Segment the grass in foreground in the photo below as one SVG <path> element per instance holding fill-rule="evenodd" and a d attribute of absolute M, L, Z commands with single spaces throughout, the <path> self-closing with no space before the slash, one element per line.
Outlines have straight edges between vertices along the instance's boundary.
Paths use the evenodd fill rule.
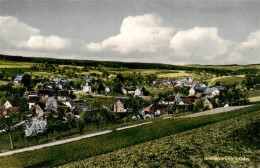
<path fill-rule="evenodd" d="M 174 134 L 189 130 L 214 123 L 254 112 L 255 111 L 260 110 L 260 105 L 251 107 L 235 111 L 208 116 L 199 117 L 195 118 L 177 119 L 167 119 L 158 121 L 147 125 L 126 130 L 119 131 L 104 135 L 78 141 L 57 146 L 45 148 L 38 150 L 16 154 L 0 158 L 0 167 L 50 167 L 62 165 L 75 161 L 83 160 L 90 157 L 99 155 L 115 151 L 119 149 L 128 147 L 145 142 L 153 140 Z"/>
<path fill-rule="evenodd" d="M 83 161 L 75 162 L 61 167 L 65 167 L 124 167 L 200 167 L 255 167 L 260 166 L 260 145 L 260 111 L 257 111 L 250 114 L 238 117 L 203 127 L 184 132 L 134 146 L 116 151 L 111 153 L 89 158 Z"/>

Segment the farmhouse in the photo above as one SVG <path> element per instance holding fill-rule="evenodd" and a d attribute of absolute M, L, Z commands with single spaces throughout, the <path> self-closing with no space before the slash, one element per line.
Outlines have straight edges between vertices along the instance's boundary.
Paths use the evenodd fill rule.
<path fill-rule="evenodd" d="M 122 93 L 127 95 L 142 96 L 143 96 L 143 88 L 141 87 L 123 87 L 122 89 Z"/>
<path fill-rule="evenodd" d="M 14 80 L 14 83 L 23 83 L 23 84 L 27 81 L 28 83 L 31 79 L 31 76 L 27 74 L 19 74 L 19 76 L 18 74 Z"/>

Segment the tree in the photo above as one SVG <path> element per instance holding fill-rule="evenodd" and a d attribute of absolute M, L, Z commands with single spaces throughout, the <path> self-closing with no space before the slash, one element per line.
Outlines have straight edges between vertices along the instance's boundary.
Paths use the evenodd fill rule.
<path fill-rule="evenodd" d="M 36 89 L 36 91 L 42 88 L 43 86 L 43 85 L 40 81 L 39 84 L 38 82 L 34 88 L 35 91 Z"/>
<path fill-rule="evenodd" d="M 202 108 L 203 110 L 203 100 L 200 100 L 198 101 L 194 104 L 193 111 L 197 111 L 195 112 L 201 111 Z"/>
<path fill-rule="evenodd" d="M 28 137 L 32 137 L 36 136 L 41 133 L 44 133 L 46 131 L 47 127 L 47 120 L 43 118 L 38 119 L 36 118 L 29 118 L 31 119 L 27 119 L 25 123 L 26 127 L 25 131 L 25 135 Z"/>
<path fill-rule="evenodd" d="M 97 90 L 99 94 L 100 93 L 102 93 L 100 92 L 105 90 L 105 89 L 102 83 L 100 83 Z"/>
<path fill-rule="evenodd" d="M 15 125 L 21 122 L 21 118 L 19 113 L 18 112 L 14 112 L 7 116 L 4 116 L 0 117 L 0 126 L 1 130 L 5 130 L 8 133 L 10 142 L 11 149 L 14 149 L 14 145 L 12 137 L 12 131 L 15 127 Z"/>

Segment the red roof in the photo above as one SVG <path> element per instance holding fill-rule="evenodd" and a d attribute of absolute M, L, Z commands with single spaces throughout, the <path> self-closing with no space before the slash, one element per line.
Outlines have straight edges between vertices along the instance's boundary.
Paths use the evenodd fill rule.
<path fill-rule="evenodd" d="M 14 107 L 10 108 L 0 108 L 0 116 L 6 116 L 14 112 L 18 112 L 18 111 L 20 107 Z"/>

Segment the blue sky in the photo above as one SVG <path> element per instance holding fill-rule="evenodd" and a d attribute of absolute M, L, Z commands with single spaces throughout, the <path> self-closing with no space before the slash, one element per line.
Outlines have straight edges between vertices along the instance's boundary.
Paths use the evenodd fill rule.
<path fill-rule="evenodd" d="M 260 1 L 232 0 L 233 1 L 215 0 L 201 0 L 197 1 L 185 0 L 105 0 L 107 1 L 81 0 L 0 0 L 0 52 L 4 54 L 12 54 L 38 57 L 38 56 L 77 59 L 107 60 L 120 61 L 151 62 L 158 62 L 174 64 L 231 64 L 236 63 L 240 64 L 259 63 L 260 43 L 260 17 L 259 13 Z"/>

